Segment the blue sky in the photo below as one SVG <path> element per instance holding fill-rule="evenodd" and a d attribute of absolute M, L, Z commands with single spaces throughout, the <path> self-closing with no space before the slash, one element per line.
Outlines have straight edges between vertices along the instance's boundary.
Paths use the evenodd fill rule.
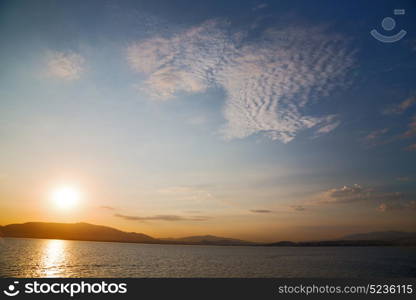
<path fill-rule="evenodd" d="M 176 236 L 207 233 L 259 240 L 326 238 L 359 231 L 382 230 L 414 230 L 416 201 L 416 66 L 415 5 L 410 1 L 346 1 L 342 3 L 295 1 L 99 1 L 43 2 L 0 1 L 0 31 L 2 38 L 0 49 L 0 166 L 0 209 L 10 212 L 2 216 L 2 223 L 32 221 L 87 221 L 160 236 Z M 68 214 L 51 209 L 47 193 L 58 184 L 75 185 L 84 193 L 83 206 Z M 375 40 L 369 33 L 372 28 L 389 35 L 404 29 L 408 33 L 401 41 L 389 44 Z M 384 16 L 396 19 L 396 28 L 389 33 L 380 26 Z M 393 15 L 395 8 L 406 9 L 405 15 Z"/>

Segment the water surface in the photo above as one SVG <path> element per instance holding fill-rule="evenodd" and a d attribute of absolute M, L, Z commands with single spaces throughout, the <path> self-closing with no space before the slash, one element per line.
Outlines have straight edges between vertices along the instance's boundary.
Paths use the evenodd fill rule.
<path fill-rule="evenodd" d="M 345 277 L 350 278 L 373 277 L 416 277 L 416 247 L 271 247 L 163 245 L 75 241 L 38 239 L 5 238 L 0 240 L 0 277 L 7 277 L 328 277 Z"/>

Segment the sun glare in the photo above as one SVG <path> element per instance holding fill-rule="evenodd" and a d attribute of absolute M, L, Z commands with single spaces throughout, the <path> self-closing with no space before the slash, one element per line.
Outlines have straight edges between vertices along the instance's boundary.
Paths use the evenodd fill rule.
<path fill-rule="evenodd" d="M 80 194 L 78 189 L 73 187 L 68 186 L 65 186 L 57 188 L 52 192 L 52 200 L 59 208 L 64 209 L 68 209 L 74 207 L 79 202 L 80 198 Z"/>

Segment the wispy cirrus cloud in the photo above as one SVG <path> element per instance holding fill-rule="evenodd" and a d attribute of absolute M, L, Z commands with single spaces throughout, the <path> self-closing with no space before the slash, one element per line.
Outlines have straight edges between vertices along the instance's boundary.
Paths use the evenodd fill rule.
<path fill-rule="evenodd" d="M 408 124 L 408 128 L 406 132 L 404 132 L 403 137 L 407 138 L 412 137 L 416 135 L 416 114 L 412 119 L 410 123 Z"/>
<path fill-rule="evenodd" d="M 204 216 L 198 216 L 186 217 L 178 215 L 165 215 L 143 216 L 139 216 L 125 215 L 117 213 L 113 216 L 127 220 L 136 221 L 206 221 L 210 219 L 210 217 Z"/>
<path fill-rule="evenodd" d="M 388 137 L 387 138 L 387 133 L 391 130 L 388 128 L 384 128 L 380 129 L 374 130 L 368 133 L 367 134 L 367 135 L 360 139 L 363 144 L 369 147 L 371 147 L 389 143 L 393 141 L 396 138 Z"/>
<path fill-rule="evenodd" d="M 47 54 L 47 72 L 46 72 L 48 76 L 69 81 L 79 79 L 84 70 L 85 59 L 79 54 L 71 52 L 51 52 Z"/>
<path fill-rule="evenodd" d="M 385 128 L 372 131 L 369 133 L 362 139 L 363 143 L 369 146 L 375 146 L 389 143 L 400 140 L 405 139 L 413 138 L 416 134 L 416 115 L 413 116 L 408 124 L 407 128 L 404 132 L 389 137 L 387 134 L 390 130 L 389 128 Z M 415 144 L 412 144 L 403 149 L 410 151 L 416 150 Z"/>
<path fill-rule="evenodd" d="M 323 126 L 316 131 L 317 134 L 324 134 L 328 133 L 332 131 L 340 125 L 342 123 L 339 121 L 334 121 L 333 123 L 329 123 L 329 124 Z"/>
<path fill-rule="evenodd" d="M 385 114 L 401 114 L 411 107 L 416 104 L 416 96 L 412 96 L 397 104 L 389 107 L 382 112 Z"/>
<path fill-rule="evenodd" d="M 132 68 L 145 75 L 146 79 L 142 82 L 141 89 L 154 99 L 169 100 L 181 93 L 199 93 L 213 87 L 219 87 L 225 90 L 226 100 L 223 111 L 227 124 L 219 131 L 225 139 L 244 138 L 256 133 L 262 133 L 274 140 L 278 140 L 287 143 L 294 139 L 299 130 L 315 127 L 318 134 L 328 133 L 338 126 L 339 122 L 334 115 L 320 116 L 309 116 L 304 113 L 305 106 L 312 100 L 327 96 L 335 89 L 347 85 L 349 81 L 348 72 L 353 65 L 353 51 L 348 49 L 346 40 L 342 37 L 327 33 L 322 27 L 308 28 L 292 27 L 265 31 L 259 39 L 249 41 L 246 37 L 248 32 L 232 32 L 226 22 L 216 21 L 209 21 L 167 38 L 159 37 L 133 43 L 127 48 L 127 58 Z"/>
<path fill-rule="evenodd" d="M 367 135 L 366 135 L 364 139 L 367 141 L 371 142 L 375 142 L 373 141 L 377 140 L 389 131 L 389 129 L 387 128 L 382 128 L 384 129 L 375 130 L 371 132 Z"/>

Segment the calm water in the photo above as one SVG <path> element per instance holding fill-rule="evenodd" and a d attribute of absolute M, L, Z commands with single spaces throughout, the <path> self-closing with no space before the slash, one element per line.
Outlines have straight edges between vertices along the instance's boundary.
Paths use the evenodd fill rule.
<path fill-rule="evenodd" d="M 282 247 L 235 247 L 172 245 L 158 245 L 90 242 L 57 240 L 4 238 L 0 240 L 0 277 L 7 277 L 357 277 L 416 277 L 416 252 L 414 247 L 401 248 L 389 247 L 316 247 L 304 248 Z"/>

